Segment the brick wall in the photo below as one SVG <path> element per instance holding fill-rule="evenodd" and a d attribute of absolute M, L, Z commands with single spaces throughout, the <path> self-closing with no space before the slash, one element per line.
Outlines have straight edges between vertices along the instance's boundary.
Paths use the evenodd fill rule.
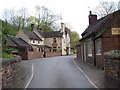
<path fill-rule="evenodd" d="M 46 55 L 47 57 L 54 56 L 61 56 L 61 52 L 47 52 Z"/>
<path fill-rule="evenodd" d="M 120 36 L 116 35 L 112 35 L 111 33 L 111 29 L 107 30 L 102 36 L 103 37 L 102 40 L 103 45 L 102 43 L 102 49 L 103 53 L 106 52 L 107 52 L 111 50 L 120 50 Z"/>
<path fill-rule="evenodd" d="M 103 69 L 104 69 L 104 61 L 102 57 L 102 55 L 96 55 L 96 67 Z"/>
<path fill-rule="evenodd" d="M 28 51 L 28 53 L 27 51 L 28 59 L 34 59 L 43 57 L 43 52 L 32 52 Z"/>
<path fill-rule="evenodd" d="M 77 48 L 77 58 L 81 58 L 81 46 L 80 46 L 75 47 Z"/>

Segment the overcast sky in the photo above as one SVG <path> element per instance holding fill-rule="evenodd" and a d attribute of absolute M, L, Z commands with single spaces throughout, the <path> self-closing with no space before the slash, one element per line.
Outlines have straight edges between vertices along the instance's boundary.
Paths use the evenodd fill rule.
<path fill-rule="evenodd" d="M 0 0 L 0 17 L 2 20 L 2 13 L 4 9 L 14 8 L 16 9 L 20 9 L 22 7 L 27 7 L 30 12 L 31 13 L 35 13 L 33 12 L 36 5 L 43 6 L 47 7 L 48 9 L 53 10 L 51 11 L 59 15 L 61 14 L 62 18 L 62 21 L 65 23 L 67 23 L 71 25 L 72 27 L 72 31 L 77 31 L 80 36 L 82 32 L 87 28 L 88 24 L 88 19 L 89 11 L 94 9 L 99 3 L 100 0 Z M 120 0 L 103 0 L 106 1 L 112 1 L 116 2 L 120 1 Z"/>

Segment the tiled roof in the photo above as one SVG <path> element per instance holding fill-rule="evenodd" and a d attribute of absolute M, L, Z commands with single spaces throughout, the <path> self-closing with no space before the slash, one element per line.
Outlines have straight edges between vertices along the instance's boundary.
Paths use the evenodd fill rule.
<path fill-rule="evenodd" d="M 33 39 L 42 41 L 43 40 L 34 33 L 35 32 L 23 30 L 23 32 L 30 38 L 28 39 Z"/>
<path fill-rule="evenodd" d="M 110 14 L 98 20 L 94 23 L 88 26 L 88 28 L 80 35 L 82 35 L 82 39 L 81 40 L 86 38 L 92 35 L 98 36 L 102 34 L 106 29 L 105 28 L 109 26 L 110 26 L 110 22 L 112 19 L 113 14 L 114 13 Z M 120 10 L 116 11 L 119 12 L 120 12 Z M 114 14 L 116 13 L 115 11 Z"/>
<path fill-rule="evenodd" d="M 18 38 L 14 36 L 7 36 L 8 38 L 18 46 L 23 47 L 30 47 L 30 45 L 26 42 L 20 38 Z"/>
<path fill-rule="evenodd" d="M 46 38 L 57 37 L 62 37 L 62 33 L 59 31 L 55 31 L 47 32 L 43 32 L 40 30 L 37 31 L 42 35 L 42 36 Z"/>
<path fill-rule="evenodd" d="M 53 48 L 47 45 L 33 45 L 39 48 Z"/>
<path fill-rule="evenodd" d="M 87 38 L 88 37 L 101 27 L 109 18 L 108 16 L 106 17 L 104 17 L 98 20 L 93 24 L 89 25 L 87 29 L 81 34 L 82 36 L 82 38 Z"/>
<path fill-rule="evenodd" d="M 9 46 L 13 46 L 13 47 L 17 46 L 8 36 L 7 39 L 7 45 Z"/>

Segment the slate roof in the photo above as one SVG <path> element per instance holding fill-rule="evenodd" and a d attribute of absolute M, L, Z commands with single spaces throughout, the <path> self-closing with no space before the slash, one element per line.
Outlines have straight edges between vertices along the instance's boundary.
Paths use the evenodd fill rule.
<path fill-rule="evenodd" d="M 86 38 L 90 36 L 90 35 L 95 33 L 95 31 L 99 29 L 105 22 L 106 24 L 106 21 L 110 18 L 108 17 L 104 17 L 98 20 L 94 23 L 88 26 L 88 28 L 81 34 L 82 36 L 82 38 Z"/>
<path fill-rule="evenodd" d="M 30 31 L 23 30 L 23 32 L 30 38 L 28 39 L 33 39 L 42 41 L 42 40 L 39 36 L 38 38 L 38 34 L 37 36 L 34 32 Z"/>
<path fill-rule="evenodd" d="M 107 27 L 111 25 L 110 23 L 113 17 L 113 13 L 115 16 L 115 13 L 120 13 L 120 10 L 117 11 L 102 18 L 98 20 L 94 23 L 88 26 L 88 28 L 80 35 L 82 35 L 82 39 L 80 40 L 82 40 L 92 35 L 96 35 L 94 36 L 96 37 L 100 36 L 106 29 L 104 28 Z M 106 27 L 106 25 L 107 25 L 107 26 Z"/>
<path fill-rule="evenodd" d="M 30 47 L 30 45 L 26 42 L 20 38 L 18 38 L 14 36 L 7 36 L 10 40 L 18 46 L 23 47 Z"/>
<path fill-rule="evenodd" d="M 39 48 L 53 48 L 47 45 L 33 45 Z"/>
<path fill-rule="evenodd" d="M 11 39 L 7 37 L 7 45 L 9 46 L 16 47 L 17 46 Z"/>
<path fill-rule="evenodd" d="M 62 34 L 64 34 L 59 31 L 55 31 L 47 32 L 43 32 L 40 30 L 37 31 L 45 38 L 60 37 L 62 37 Z"/>

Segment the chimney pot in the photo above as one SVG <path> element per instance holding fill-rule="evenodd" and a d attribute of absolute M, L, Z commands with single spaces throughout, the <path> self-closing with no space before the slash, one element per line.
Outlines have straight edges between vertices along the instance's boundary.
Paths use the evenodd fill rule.
<path fill-rule="evenodd" d="M 89 14 L 92 15 L 92 11 L 90 11 Z"/>

